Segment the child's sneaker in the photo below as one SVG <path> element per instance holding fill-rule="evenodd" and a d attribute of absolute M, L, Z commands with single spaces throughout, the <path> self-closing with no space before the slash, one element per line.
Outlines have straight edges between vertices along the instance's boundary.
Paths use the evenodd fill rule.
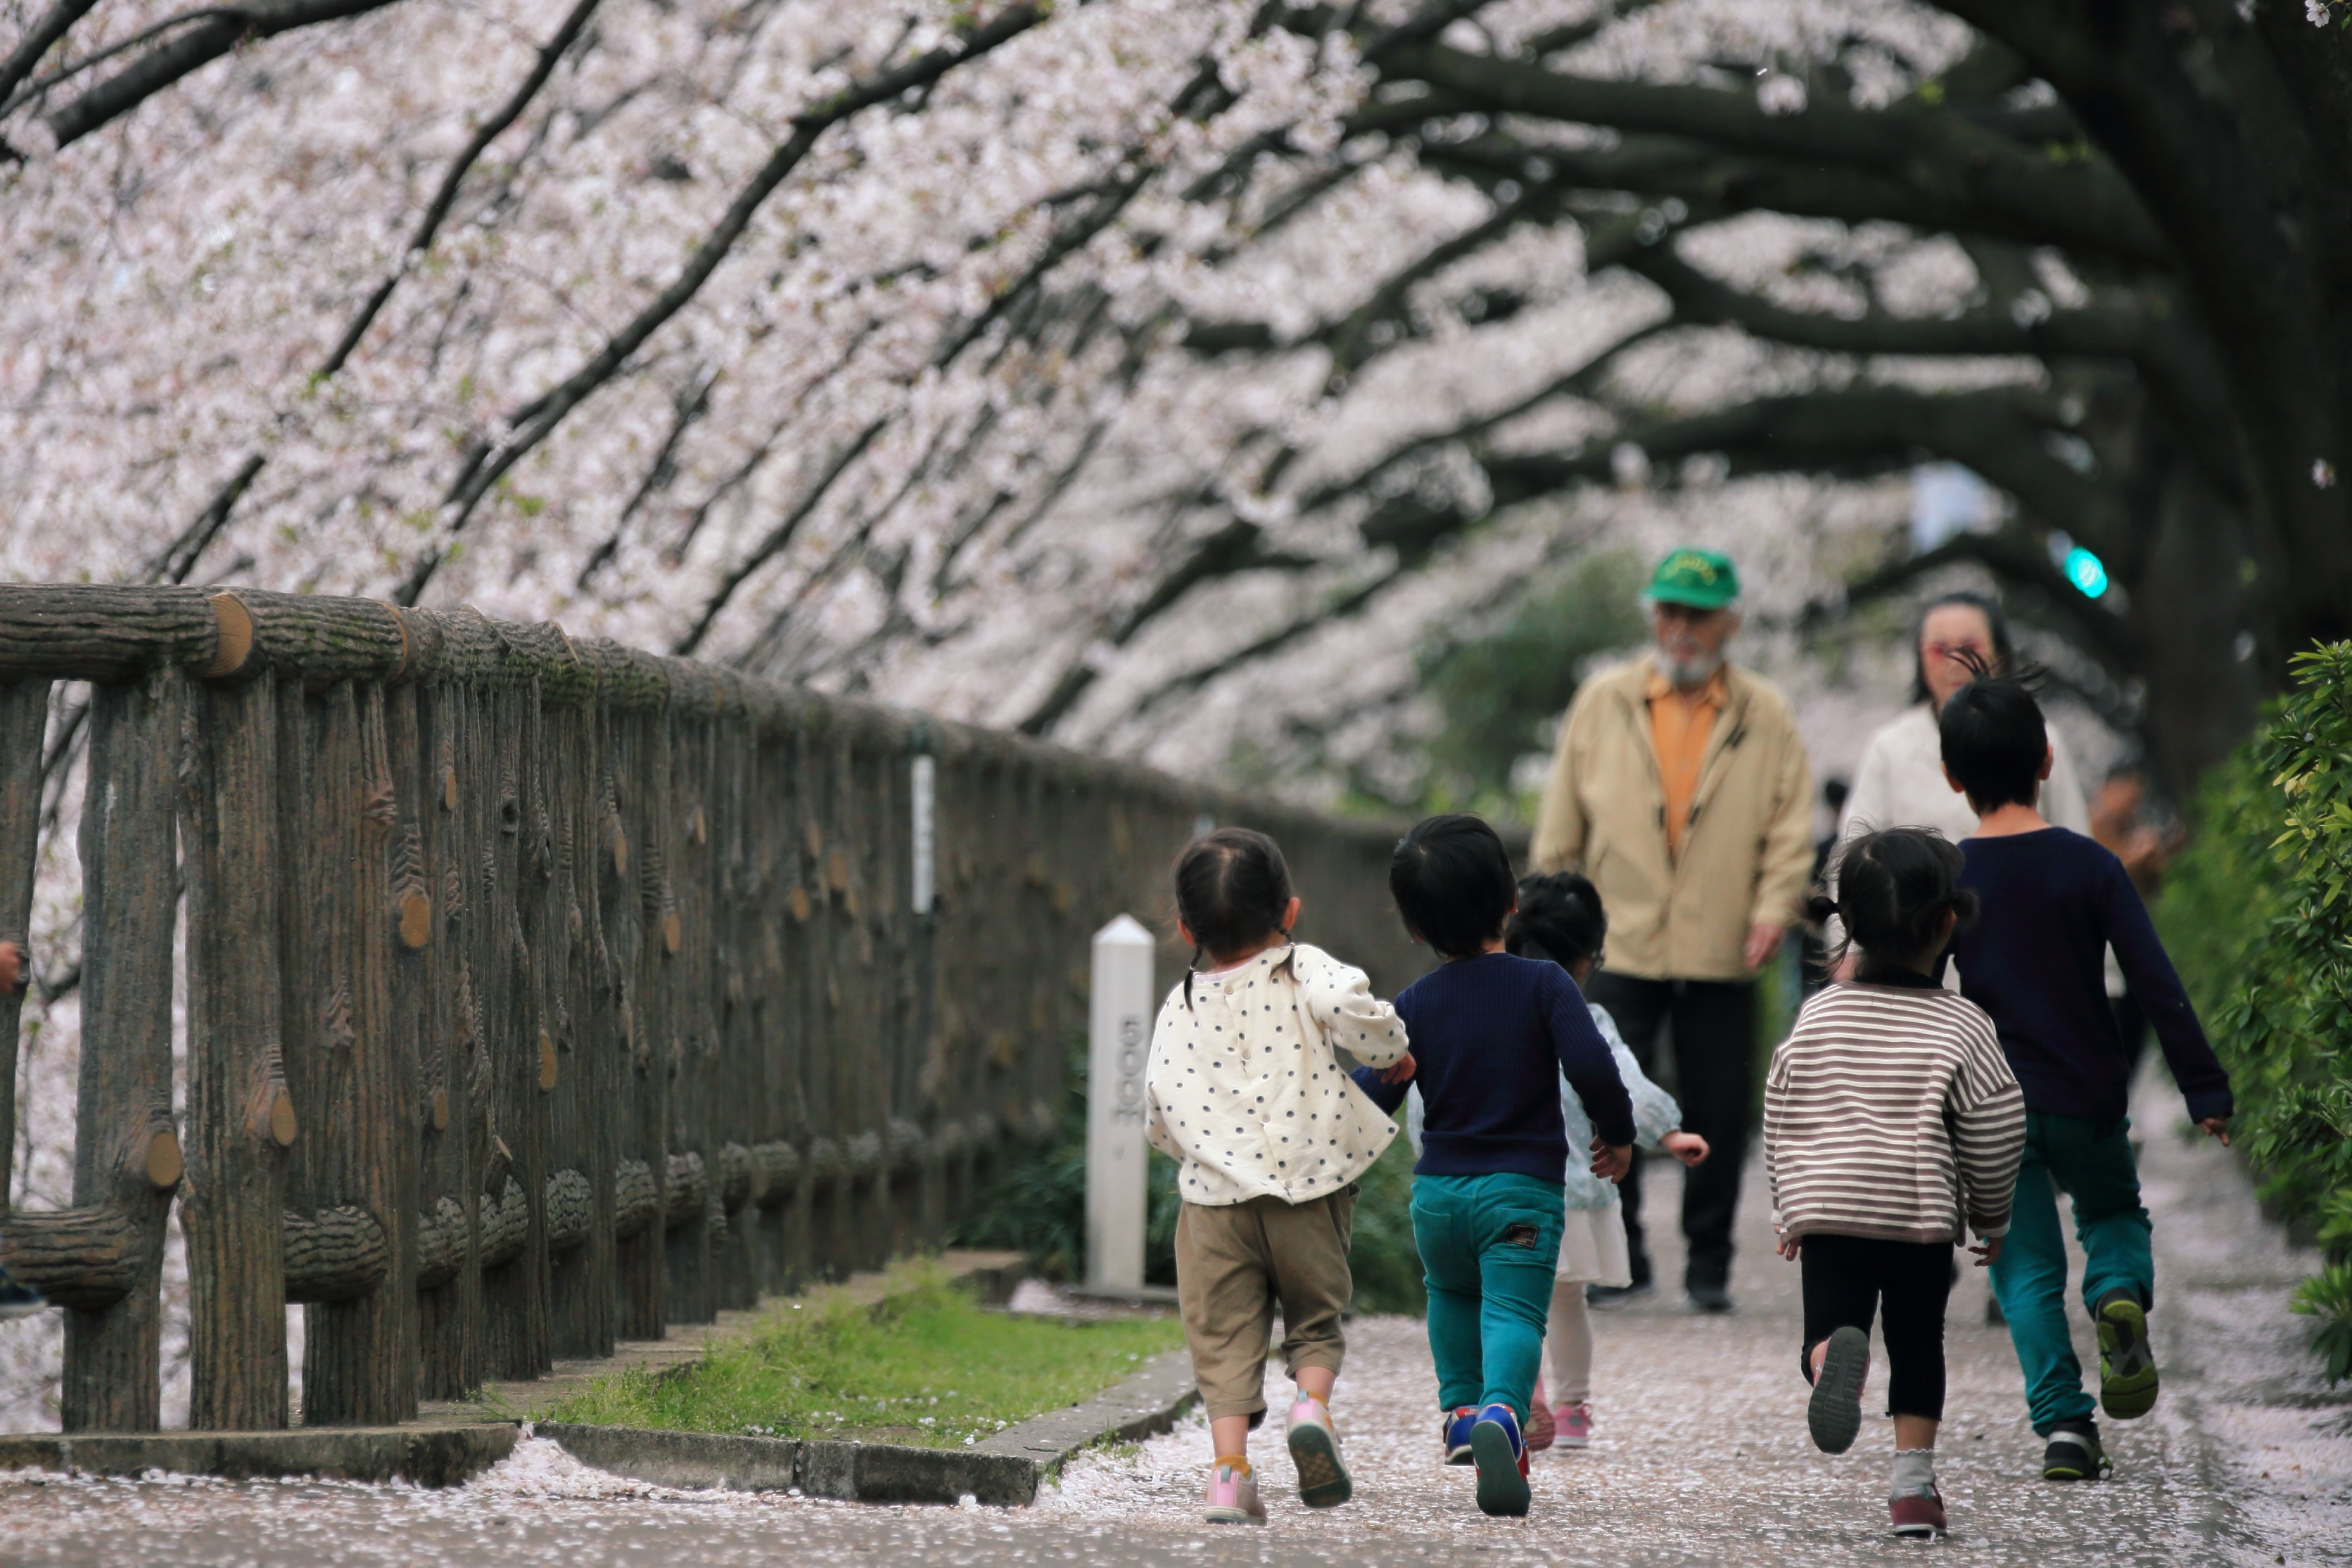
<path fill-rule="evenodd" d="M 2086 1418 L 2058 1423 L 2049 1434 L 2044 1459 L 2044 1479 L 2064 1481 L 2104 1479 L 2113 1469 L 2101 1443 L 2094 1422 Z"/>
<path fill-rule="evenodd" d="M 1868 1338 L 1863 1331 L 1850 1325 L 1837 1328 L 1828 1339 L 1822 1364 L 1816 1374 L 1808 1409 L 1809 1430 L 1818 1448 L 1827 1454 L 1846 1452 L 1858 1436 L 1861 1424 L 1860 1398 L 1868 1365 Z"/>
<path fill-rule="evenodd" d="M 38 1291 L 17 1281 L 4 1269 L 0 1269 L 0 1322 L 34 1315 L 50 1305 Z"/>
<path fill-rule="evenodd" d="M 1323 1401 L 1310 1396 L 1297 1398 L 1291 1408 L 1286 1442 L 1297 1470 L 1301 1501 L 1310 1508 L 1328 1508 L 1347 1502 L 1352 1496 L 1352 1481 L 1342 1461 L 1335 1426 Z"/>
<path fill-rule="evenodd" d="M 1528 1480 L 1528 1464 L 1517 1418 L 1510 1407 L 1496 1402 L 1478 1411 L 1471 1438 L 1477 1471 L 1476 1500 L 1481 1511 L 1491 1516 L 1524 1517 L 1528 1511 L 1532 1496 Z"/>
<path fill-rule="evenodd" d="M 1472 1443 L 1472 1432 L 1479 1417 L 1478 1407 L 1472 1406 L 1459 1406 L 1441 1419 L 1441 1441 L 1446 1465 L 1469 1465 L 1475 1463 L 1475 1454 Z"/>
<path fill-rule="evenodd" d="M 1551 1413 L 1556 1427 L 1558 1445 L 1564 1448 L 1582 1449 L 1590 1447 L 1592 1427 L 1592 1416 L 1589 1403 L 1579 1402 L 1554 1406 Z"/>
<path fill-rule="evenodd" d="M 1543 1451 L 1551 1448 L 1558 1434 L 1557 1422 L 1538 1380 L 1531 1399 L 1529 1418 L 1525 1432 L 1525 1446 L 1529 1452 Z"/>
<path fill-rule="evenodd" d="M 1267 1523 L 1266 1511 L 1259 1499 L 1254 1474 L 1245 1460 L 1220 1458 L 1212 1471 L 1205 1493 L 1204 1520 L 1211 1524 L 1255 1524 L 1262 1526 Z"/>
<path fill-rule="evenodd" d="M 2147 1332 L 2145 1311 L 2131 1291 L 2119 1287 L 2101 1296 L 2095 1315 L 2101 1356 L 2101 1405 L 2105 1413 L 2114 1419 L 2127 1420 L 2146 1416 L 2158 1400 L 2159 1380 Z"/>
<path fill-rule="evenodd" d="M 1892 1532 L 1898 1537 L 1928 1538 L 1948 1533 L 1947 1517 L 1937 1490 L 1931 1485 L 1926 1493 L 1890 1498 Z"/>

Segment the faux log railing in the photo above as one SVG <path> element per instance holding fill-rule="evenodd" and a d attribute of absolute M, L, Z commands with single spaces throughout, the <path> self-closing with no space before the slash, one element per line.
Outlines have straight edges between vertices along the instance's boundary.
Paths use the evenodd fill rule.
<path fill-rule="evenodd" d="M 1398 985 L 1417 967 L 1383 894 L 1388 831 L 1260 805 L 1159 774 L 478 614 L 248 591 L 0 586 L 0 936 L 26 935 L 37 854 L 45 727 L 55 682 L 89 681 L 88 776 L 79 836 L 85 910 L 73 1207 L 0 1216 L 0 1260 L 66 1307 L 65 1428 L 151 1430 L 159 1424 L 160 1266 L 170 1203 L 179 1200 L 190 1269 L 192 1426 L 247 1430 L 288 1424 L 287 1303 L 306 1302 L 304 1422 L 390 1424 L 437 1398 L 583 1356 L 937 1239 L 1003 1145 L 1047 1134 L 1085 998 L 1087 935 L 1118 911 L 1163 912 L 1166 863 L 1203 817 L 1256 822 L 1281 837 L 1309 905 L 1304 931 Z M 12 1168 L 18 1001 L 0 998 L 0 1172 Z M 184 906 L 185 1105 L 173 1105 L 174 940 Z"/>

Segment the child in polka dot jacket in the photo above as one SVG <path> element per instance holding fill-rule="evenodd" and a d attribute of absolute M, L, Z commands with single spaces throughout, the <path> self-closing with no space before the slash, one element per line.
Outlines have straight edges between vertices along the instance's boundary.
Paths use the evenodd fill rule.
<path fill-rule="evenodd" d="M 1345 1352 L 1340 1319 L 1353 1291 L 1349 1253 L 1356 1178 L 1376 1161 L 1398 1129 L 1351 1082 L 1334 1048 L 1401 1080 L 1412 1073 L 1405 1030 L 1391 1007 L 1372 996 L 1364 973 L 1289 936 L 1299 909 L 1280 850 L 1265 834 L 1229 827 L 1193 841 L 1173 872 L 1180 933 L 1195 946 L 1194 964 L 1163 1005 L 1155 1027 L 1146 1075 L 1150 1143 L 1180 1162 L 1181 1207 L 1175 1240 L 1180 1310 L 1215 1447 L 1203 1515 L 1210 1523 L 1265 1523 L 1266 1516 L 1246 1454 L 1247 1434 L 1263 1420 L 1265 1368 L 1276 1302 L 1280 1304 L 1286 1371 L 1297 1385 L 1286 1437 L 1307 1507 L 1335 1507 L 1353 1493 L 1328 1404 Z"/>

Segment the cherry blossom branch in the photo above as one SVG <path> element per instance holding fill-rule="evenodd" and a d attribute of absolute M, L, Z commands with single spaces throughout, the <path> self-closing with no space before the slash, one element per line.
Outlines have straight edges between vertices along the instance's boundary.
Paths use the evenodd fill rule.
<path fill-rule="evenodd" d="M 98 0 L 60 0 L 23 36 L 15 50 L 0 62 L 0 99 L 13 99 L 14 90 L 32 71 L 46 53 L 96 5 Z"/>
<path fill-rule="evenodd" d="M 880 71 L 793 118 L 791 133 L 733 202 L 716 227 L 705 237 L 678 276 L 586 362 L 562 382 L 512 411 L 504 421 L 508 434 L 475 442 L 443 497 L 444 528 L 450 537 L 461 532 L 496 482 L 555 431 L 572 409 L 609 381 L 648 339 L 690 302 L 734 247 L 763 204 L 803 161 L 826 130 L 862 110 L 935 82 L 956 67 L 984 56 L 1043 21 L 1050 9 L 1045 5 L 1014 5 L 956 39 L 895 68 Z M 415 605 L 447 555 L 445 547 L 428 549 L 393 596 L 397 604 Z M 707 614 L 691 641 L 698 643 L 709 622 Z"/>
<path fill-rule="evenodd" d="M 601 0 L 579 0 L 572 13 L 539 53 L 530 73 L 498 110 L 482 124 L 450 165 L 398 263 L 361 306 L 312 380 L 313 386 L 337 376 L 416 260 L 430 252 L 467 175 L 491 143 L 515 122 L 550 78 L 557 63 L 576 40 Z M 190 526 L 150 570 L 150 580 L 184 583 L 198 559 L 224 530 L 234 509 L 267 464 L 267 455 L 256 453 L 246 459 Z"/>
<path fill-rule="evenodd" d="M 92 133 L 173 84 L 248 42 L 328 22 L 344 20 L 396 4 L 400 0 L 274 0 L 270 3 L 214 8 L 174 20 L 174 34 L 169 41 L 133 60 L 125 68 L 40 120 L 58 147 L 61 149 Z M 196 23 L 185 29 L 175 29 L 179 19 Z"/>

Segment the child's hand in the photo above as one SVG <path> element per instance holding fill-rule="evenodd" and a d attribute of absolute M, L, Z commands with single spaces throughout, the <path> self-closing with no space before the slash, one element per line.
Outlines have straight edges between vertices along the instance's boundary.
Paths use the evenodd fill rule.
<path fill-rule="evenodd" d="M 2227 1116 L 2211 1116 L 2200 1120 L 2197 1124 L 2201 1131 L 2217 1139 L 2226 1147 L 2231 1144 Z M 4 975 L 5 971 L 0 971 L 0 975 Z"/>
<path fill-rule="evenodd" d="M 1597 1137 L 1593 1140 L 1591 1173 L 1612 1183 L 1621 1182 L 1632 1168 L 1632 1145 L 1608 1145 Z"/>
<path fill-rule="evenodd" d="M 1376 1075 L 1383 1083 L 1395 1084 L 1409 1082 L 1417 1071 L 1414 1058 L 1408 1052 L 1388 1067 L 1377 1070 Z"/>
<path fill-rule="evenodd" d="M 1796 1261 L 1800 1260 L 1802 1240 L 1802 1237 L 1781 1234 L 1778 1238 L 1776 1249 L 1780 1256 L 1788 1260 Z"/>
<path fill-rule="evenodd" d="M 1980 1239 L 1979 1242 L 1967 1249 L 1977 1258 L 1976 1267 L 1988 1268 L 1997 1260 L 2002 1250 L 2003 1237 L 1995 1237 L 1988 1239 Z"/>
<path fill-rule="evenodd" d="M 1685 1166 L 1695 1166 L 1707 1159 L 1710 1150 L 1707 1143 L 1701 1135 L 1683 1131 L 1676 1131 L 1665 1134 L 1660 1141 L 1663 1149 Z"/>
<path fill-rule="evenodd" d="M 20 995 L 28 988 L 30 975 L 20 946 L 16 941 L 0 941 L 0 994 Z"/>

